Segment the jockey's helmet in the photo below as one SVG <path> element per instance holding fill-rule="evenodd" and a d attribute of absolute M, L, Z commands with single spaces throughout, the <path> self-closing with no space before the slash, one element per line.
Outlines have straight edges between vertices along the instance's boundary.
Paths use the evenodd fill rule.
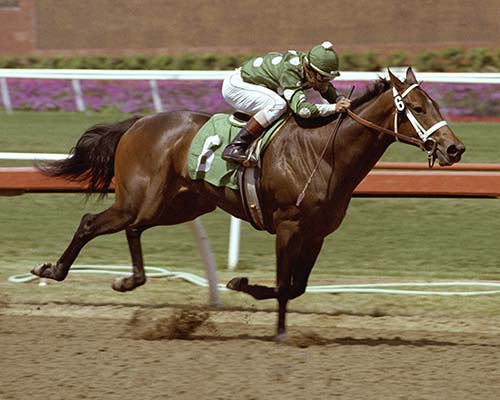
<path fill-rule="evenodd" d="M 306 61 L 308 66 L 321 76 L 322 80 L 330 80 L 340 75 L 338 71 L 339 65 L 339 59 L 337 54 L 335 51 L 331 42 L 326 41 L 321 44 L 314 47 L 308 52 Z"/>

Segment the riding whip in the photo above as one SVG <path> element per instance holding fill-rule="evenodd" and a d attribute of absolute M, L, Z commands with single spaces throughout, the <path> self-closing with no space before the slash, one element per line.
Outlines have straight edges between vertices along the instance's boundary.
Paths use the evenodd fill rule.
<path fill-rule="evenodd" d="M 299 195 L 296 202 L 296 206 L 299 207 L 301 203 L 305 196 L 305 193 L 312 179 L 318 168 L 320 163 L 324 156 L 331 142 L 335 137 L 344 118 L 345 113 L 341 113 L 338 118 L 335 125 L 334 129 L 327 142 L 317 163 L 307 181 L 303 189 Z M 352 85 L 347 96 L 348 99 L 350 99 L 356 86 Z"/>

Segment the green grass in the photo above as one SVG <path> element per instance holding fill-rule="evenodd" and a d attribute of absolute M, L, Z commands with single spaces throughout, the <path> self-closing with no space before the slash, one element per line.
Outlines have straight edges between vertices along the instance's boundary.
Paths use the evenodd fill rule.
<path fill-rule="evenodd" d="M 67 154 L 85 130 L 95 124 L 112 122 L 127 118 L 127 115 L 118 113 L 91 113 L 86 115 L 81 113 L 35 112 L 23 112 L 17 111 L 12 114 L 0 114 L 0 140 L 2 152 L 58 153 Z M 20 161 L 0 160 L 0 167 L 13 166 L 30 166 L 33 162 L 27 161 Z"/>
<path fill-rule="evenodd" d="M 328 238 L 312 274 L 310 284 L 377 281 L 438 280 L 498 280 L 500 276 L 500 199 L 438 199 L 354 198 L 341 229 Z M 54 291 L 48 291 L 33 284 L 11 284 L 6 281 L 8 276 L 27 272 L 36 263 L 56 261 L 69 242 L 83 214 L 103 210 L 112 202 L 113 196 L 101 203 L 93 199 L 86 203 L 84 196 L 73 194 L 40 194 L 0 198 L 0 293 L 14 302 L 34 302 L 59 301 L 70 302 L 162 304 L 188 304 L 205 302 L 206 291 L 185 283 L 166 283 L 162 280 L 154 280 L 145 287 L 129 294 L 118 294 L 109 289 L 110 276 L 85 277 L 73 275 L 64 284 L 50 284 Z M 95 123 L 112 121 L 126 117 L 122 115 L 90 115 L 55 113 L 18 113 L 0 118 L 1 151 L 51 152 L 67 152 L 84 130 Z M 414 297 L 355 295 L 308 295 L 292 303 L 300 309 L 335 311 L 338 307 L 347 312 L 377 312 L 412 313 L 431 312 L 443 315 L 460 309 L 473 315 L 479 311 L 491 315 L 498 315 L 500 296 L 475 298 L 472 304 L 463 299 L 442 299 L 422 297 L 416 303 Z M 270 285 L 274 280 L 274 236 L 254 230 L 243 222 L 240 262 L 235 273 L 226 270 L 229 224 L 229 216 L 220 210 L 202 217 L 218 264 L 220 281 L 224 282 L 235 275 L 243 274 Z M 156 227 L 143 234 L 143 248 L 146 264 L 203 275 L 202 263 L 190 229 L 185 224 L 172 227 Z M 499 162 L 498 124 L 469 123 L 452 125 L 458 136 L 462 138 L 468 148 L 463 162 Z M 85 247 L 77 260 L 77 264 L 130 264 L 125 234 L 118 233 L 97 238 Z M 416 148 L 395 144 L 384 157 L 385 161 L 425 161 L 425 157 Z M 246 296 L 238 294 L 224 294 L 225 303 L 274 308 L 274 302 L 258 303 Z"/>

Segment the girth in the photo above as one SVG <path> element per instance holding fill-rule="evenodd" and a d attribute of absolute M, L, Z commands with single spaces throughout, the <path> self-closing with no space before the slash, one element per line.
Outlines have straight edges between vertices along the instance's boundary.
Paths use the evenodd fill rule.
<path fill-rule="evenodd" d="M 268 232 L 272 232 L 262 210 L 260 194 L 260 181 L 261 173 L 259 165 L 248 167 L 240 167 L 238 173 L 241 200 L 246 217 L 253 227 L 258 230 L 267 230 Z"/>

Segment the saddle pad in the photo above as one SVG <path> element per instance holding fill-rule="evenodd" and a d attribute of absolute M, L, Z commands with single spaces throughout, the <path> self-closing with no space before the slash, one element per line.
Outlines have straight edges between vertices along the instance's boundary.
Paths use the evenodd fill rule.
<path fill-rule="evenodd" d="M 241 128 L 241 124 L 232 123 L 232 117 L 228 114 L 215 114 L 202 126 L 196 135 L 191 144 L 189 152 L 188 167 L 189 176 L 194 180 L 203 180 L 217 187 L 227 187 L 233 189 L 239 189 L 237 172 L 240 165 L 236 163 L 223 161 L 221 157 L 222 153 L 225 148 L 234 138 L 238 133 Z M 265 133 L 260 140 L 256 151 L 258 160 L 274 134 L 283 124 L 287 119 L 289 115 L 284 115 L 272 126 Z"/>

